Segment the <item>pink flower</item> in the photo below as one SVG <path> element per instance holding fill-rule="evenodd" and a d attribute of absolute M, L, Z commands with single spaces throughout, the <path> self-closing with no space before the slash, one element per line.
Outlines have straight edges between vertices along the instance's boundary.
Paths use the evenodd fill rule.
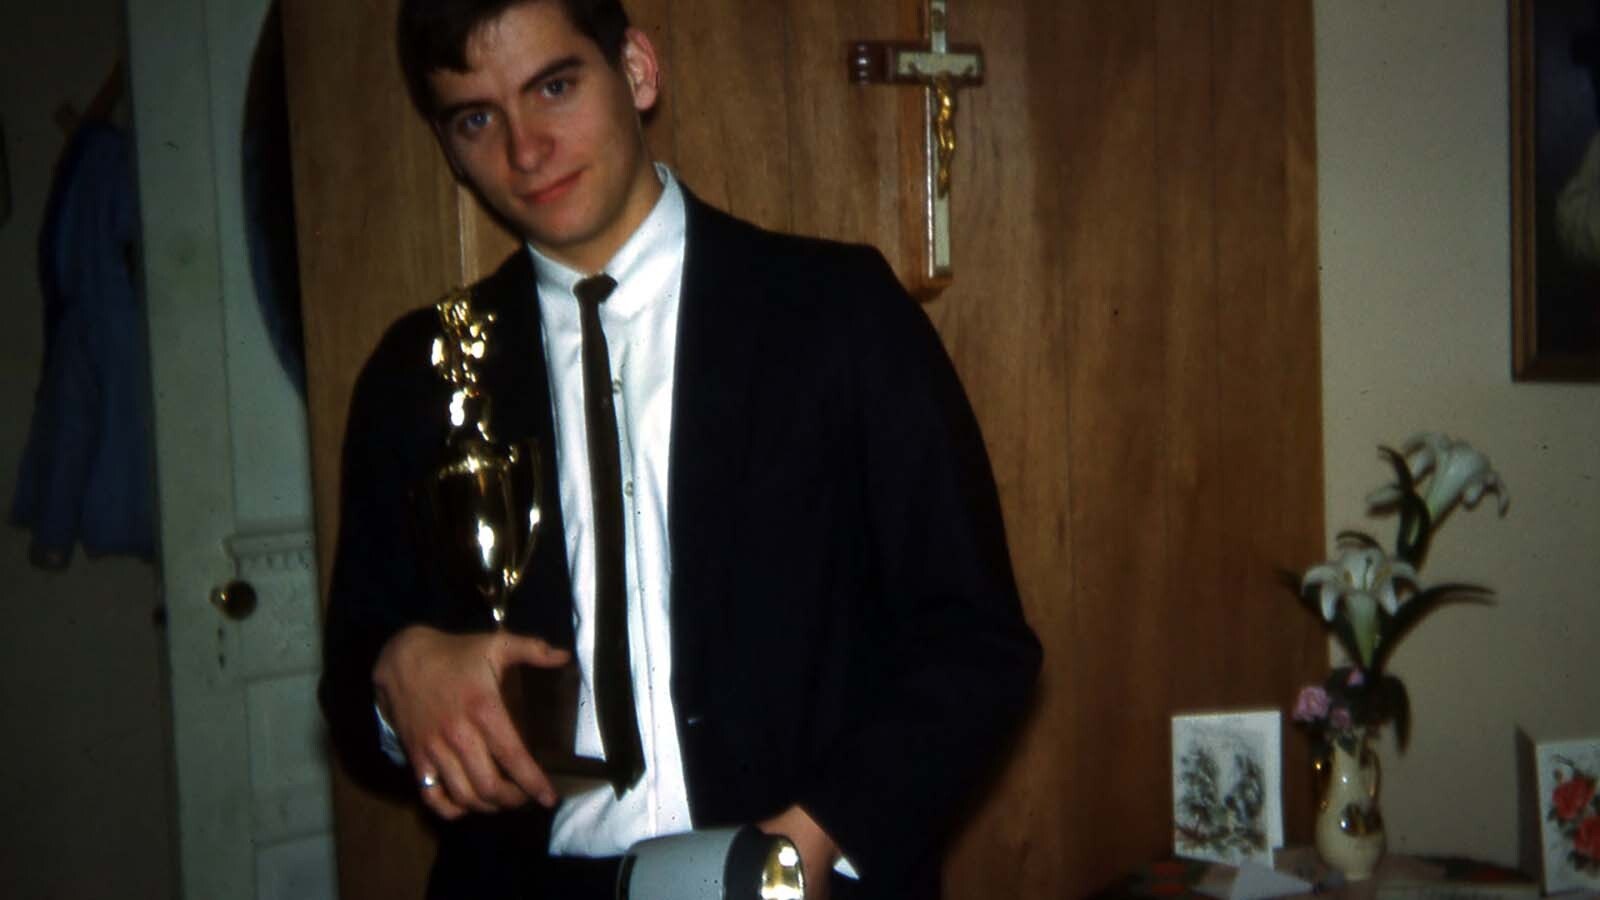
<path fill-rule="evenodd" d="M 1359 687 L 1363 685 L 1365 681 L 1365 676 L 1362 669 L 1353 667 L 1349 673 L 1346 683 L 1348 687 Z"/>
<path fill-rule="evenodd" d="M 1341 730 L 1347 730 L 1351 728 L 1353 724 L 1352 718 L 1348 708 L 1342 706 L 1333 709 L 1329 716 L 1330 724 L 1335 728 Z"/>
<path fill-rule="evenodd" d="M 1575 819 L 1589 803 L 1594 796 L 1596 787 L 1595 782 L 1589 778 L 1577 775 L 1557 785 L 1551 798 L 1559 821 L 1569 821 Z"/>
<path fill-rule="evenodd" d="M 1313 685 L 1302 689 L 1298 695 L 1292 717 L 1295 721 L 1307 723 L 1314 722 L 1327 716 L 1331 699 L 1321 686 Z"/>

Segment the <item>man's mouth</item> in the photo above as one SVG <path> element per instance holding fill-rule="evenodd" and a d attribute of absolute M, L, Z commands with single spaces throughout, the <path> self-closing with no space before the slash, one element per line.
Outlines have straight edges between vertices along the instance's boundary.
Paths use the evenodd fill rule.
<path fill-rule="evenodd" d="M 580 170 L 562 178 L 542 188 L 522 195 L 523 200 L 532 205 L 543 205 L 556 201 L 569 192 L 582 174 Z"/>

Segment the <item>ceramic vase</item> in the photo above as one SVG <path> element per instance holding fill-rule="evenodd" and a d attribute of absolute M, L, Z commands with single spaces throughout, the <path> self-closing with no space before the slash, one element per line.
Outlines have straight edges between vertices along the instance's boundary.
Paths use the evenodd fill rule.
<path fill-rule="evenodd" d="M 1318 780 L 1322 788 L 1315 826 L 1315 844 L 1320 857 L 1330 868 L 1343 874 L 1348 882 L 1370 878 L 1385 850 L 1385 835 L 1378 803 L 1380 772 L 1378 761 L 1365 731 L 1358 731 L 1353 742 L 1334 742 L 1329 753 L 1316 761 Z"/>

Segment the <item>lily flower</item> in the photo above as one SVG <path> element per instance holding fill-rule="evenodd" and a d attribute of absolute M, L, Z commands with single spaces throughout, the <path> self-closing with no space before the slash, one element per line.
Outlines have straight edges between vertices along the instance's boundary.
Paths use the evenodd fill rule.
<path fill-rule="evenodd" d="M 1401 587 L 1416 588 L 1418 577 L 1414 568 L 1404 561 L 1392 559 L 1377 545 L 1345 540 L 1339 557 L 1308 570 L 1302 580 L 1302 592 L 1318 587 L 1323 620 L 1337 625 L 1336 619 L 1342 618 L 1362 666 L 1371 666 L 1379 635 L 1379 608 L 1392 617 L 1399 611 Z"/>
<path fill-rule="evenodd" d="M 1509 501 L 1508 491 L 1487 457 L 1463 441 L 1456 441 L 1447 451 L 1436 456 L 1434 473 L 1429 482 L 1426 500 L 1432 518 L 1436 521 L 1459 500 L 1474 509 L 1485 492 L 1497 494 L 1499 515 L 1505 515 Z"/>
<path fill-rule="evenodd" d="M 1409 731 L 1409 700 L 1402 682 L 1384 669 L 1398 642 L 1421 620 L 1443 605 L 1491 603 L 1492 591 L 1469 583 L 1441 583 L 1422 589 L 1418 575 L 1439 522 L 1460 502 L 1474 508 L 1487 491 L 1497 494 L 1501 516 L 1509 503 L 1506 487 L 1485 456 L 1466 443 L 1441 433 L 1422 433 L 1403 443 L 1401 451 L 1380 446 L 1380 454 L 1395 480 L 1367 497 L 1372 512 L 1397 513 L 1398 526 L 1391 556 L 1373 537 L 1356 529 L 1338 532 L 1334 558 L 1305 572 L 1299 579 L 1287 571 L 1279 574 L 1311 615 L 1320 615 L 1352 664 L 1335 669 L 1323 684 L 1305 689 L 1297 699 L 1294 721 L 1306 725 L 1321 745 L 1336 743 L 1352 754 L 1366 731 L 1392 721 L 1402 750 Z M 1594 816 L 1596 846 L 1600 849 L 1600 816 Z"/>
<path fill-rule="evenodd" d="M 1464 441 L 1453 439 L 1442 433 L 1425 433 L 1414 436 L 1403 445 L 1406 465 L 1413 479 L 1419 480 L 1430 473 L 1424 499 L 1431 521 L 1435 523 L 1458 502 L 1462 502 L 1473 509 L 1487 491 L 1497 494 L 1499 515 L 1505 515 L 1509 501 L 1508 491 L 1487 457 Z M 1389 484 L 1368 496 L 1369 506 L 1386 506 L 1399 501 L 1400 487 Z"/>

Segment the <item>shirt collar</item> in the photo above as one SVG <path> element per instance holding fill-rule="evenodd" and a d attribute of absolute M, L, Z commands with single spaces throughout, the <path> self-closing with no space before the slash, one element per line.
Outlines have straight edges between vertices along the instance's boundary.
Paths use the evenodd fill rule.
<path fill-rule="evenodd" d="M 660 162 L 654 164 L 664 190 L 651 212 L 602 270 L 622 285 L 628 284 L 630 277 L 665 255 L 681 253 L 686 229 L 686 205 L 683 191 L 670 169 Z M 554 297 L 573 297 L 573 286 L 586 275 L 547 256 L 527 242 L 526 247 L 532 258 L 537 276 L 537 287 L 542 295 Z"/>

